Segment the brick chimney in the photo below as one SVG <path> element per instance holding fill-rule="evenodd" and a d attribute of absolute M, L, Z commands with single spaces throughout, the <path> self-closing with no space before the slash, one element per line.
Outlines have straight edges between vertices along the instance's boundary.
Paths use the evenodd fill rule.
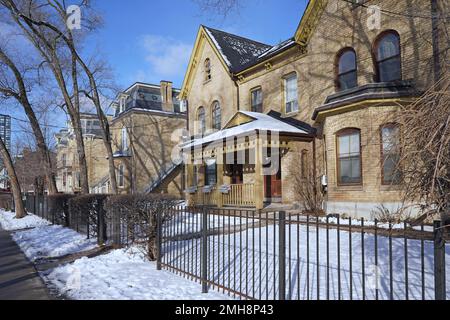
<path fill-rule="evenodd" d="M 172 96 L 173 94 L 172 90 L 173 86 L 172 82 L 162 80 L 160 83 L 160 87 L 162 99 L 163 107 L 163 111 L 167 111 L 172 112 L 174 111 L 173 100 Z"/>

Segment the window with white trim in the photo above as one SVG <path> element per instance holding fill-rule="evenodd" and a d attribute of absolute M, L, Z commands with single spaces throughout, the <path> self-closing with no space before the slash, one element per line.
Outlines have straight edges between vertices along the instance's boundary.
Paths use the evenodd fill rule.
<path fill-rule="evenodd" d="M 285 113 L 289 113 L 296 112 L 299 110 L 298 98 L 298 90 L 297 75 L 293 74 L 286 77 L 285 77 L 284 81 L 285 93 Z"/>

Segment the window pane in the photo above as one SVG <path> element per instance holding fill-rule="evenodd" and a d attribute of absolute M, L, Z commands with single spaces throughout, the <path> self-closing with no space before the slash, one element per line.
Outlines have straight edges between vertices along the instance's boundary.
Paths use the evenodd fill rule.
<path fill-rule="evenodd" d="M 390 33 L 386 35 L 379 41 L 378 50 L 378 61 L 380 61 L 400 54 L 399 46 L 399 42 L 398 37 L 394 34 Z"/>
<path fill-rule="evenodd" d="M 350 50 L 348 50 L 341 55 L 339 61 L 339 74 L 346 73 L 350 71 L 352 71 L 356 69 L 356 56 L 354 51 Z"/>
<path fill-rule="evenodd" d="M 252 91 L 251 95 L 253 96 L 251 97 L 252 103 L 252 111 L 255 112 L 262 112 L 262 102 L 263 104 L 262 97 L 262 91 L 263 90 L 260 89 Z"/>
<path fill-rule="evenodd" d="M 297 96 L 297 78 L 296 76 L 292 76 L 292 77 L 286 79 L 286 102 L 296 101 L 298 97 Z"/>
<path fill-rule="evenodd" d="M 360 152 L 360 137 L 359 133 L 355 133 L 350 136 L 350 154 L 359 154 Z"/>
<path fill-rule="evenodd" d="M 380 81 L 385 82 L 399 80 L 402 78 L 401 71 L 400 57 L 398 56 L 393 58 L 392 58 L 379 63 L 379 71 Z"/>
<path fill-rule="evenodd" d="M 344 135 L 346 136 L 340 136 L 339 139 L 339 154 L 342 155 L 346 155 L 349 153 L 350 147 L 350 136 L 348 135 Z"/>
<path fill-rule="evenodd" d="M 384 127 L 382 130 L 382 139 L 383 153 L 386 154 L 399 151 L 398 150 L 399 144 L 399 127 L 397 126 L 387 126 L 389 127 Z"/>
<path fill-rule="evenodd" d="M 206 169 L 205 171 L 206 175 L 205 179 L 206 185 L 211 186 L 211 185 L 215 185 L 217 181 L 216 172 L 216 164 L 212 164 L 210 165 L 206 165 Z"/>
<path fill-rule="evenodd" d="M 357 74 L 355 70 L 354 72 L 350 72 L 345 74 L 339 75 L 339 88 L 342 90 L 344 90 L 356 87 L 357 85 Z"/>
<path fill-rule="evenodd" d="M 338 159 L 339 173 L 339 182 L 341 183 L 348 184 L 361 183 L 361 171 L 360 142 L 360 132 L 355 132 L 344 135 L 338 137 L 339 151 Z"/>

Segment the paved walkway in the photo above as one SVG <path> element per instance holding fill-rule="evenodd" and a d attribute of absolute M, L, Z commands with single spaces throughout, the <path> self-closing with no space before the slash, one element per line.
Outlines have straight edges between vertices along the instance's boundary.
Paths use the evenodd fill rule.
<path fill-rule="evenodd" d="M 12 239 L 10 233 L 0 229 L 0 300 L 46 300 L 51 299 L 45 285 L 33 266 L 22 252 L 16 243 Z"/>

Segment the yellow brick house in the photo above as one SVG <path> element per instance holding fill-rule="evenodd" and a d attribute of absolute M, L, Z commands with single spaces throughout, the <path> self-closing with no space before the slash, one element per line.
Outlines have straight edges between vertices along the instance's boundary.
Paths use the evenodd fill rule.
<path fill-rule="evenodd" d="M 116 111 L 111 123 L 112 140 L 118 187 L 121 194 L 142 193 L 167 193 L 182 198 L 184 189 L 183 170 L 182 164 L 174 161 L 172 154 L 177 144 L 176 138 L 180 136 L 182 132 L 186 127 L 186 115 L 182 105 L 178 99 L 179 89 L 173 88 L 171 81 L 163 81 L 158 85 L 137 82 L 118 95 L 112 106 Z M 108 193 L 109 175 L 105 175 L 93 185 L 93 193 Z"/>
<path fill-rule="evenodd" d="M 180 96 L 188 106 L 190 140 L 184 146 L 186 166 L 186 197 L 191 204 L 206 204 L 220 206 L 262 208 L 278 203 L 288 205 L 299 204 L 297 175 L 311 169 L 314 181 L 321 181 L 319 190 L 324 196 L 322 207 L 328 213 L 345 213 L 355 216 L 368 216 L 380 203 L 392 209 L 398 208 L 402 202 L 401 179 L 393 172 L 398 156 L 397 143 L 401 136 L 401 129 L 396 122 L 396 113 L 400 106 L 411 102 L 429 87 L 448 66 L 448 29 L 433 19 L 437 12 L 448 12 L 444 6 L 418 0 L 406 1 L 375 0 L 361 3 L 336 0 L 311 0 L 292 38 L 276 45 L 265 44 L 204 26 L 200 27 Z"/>

